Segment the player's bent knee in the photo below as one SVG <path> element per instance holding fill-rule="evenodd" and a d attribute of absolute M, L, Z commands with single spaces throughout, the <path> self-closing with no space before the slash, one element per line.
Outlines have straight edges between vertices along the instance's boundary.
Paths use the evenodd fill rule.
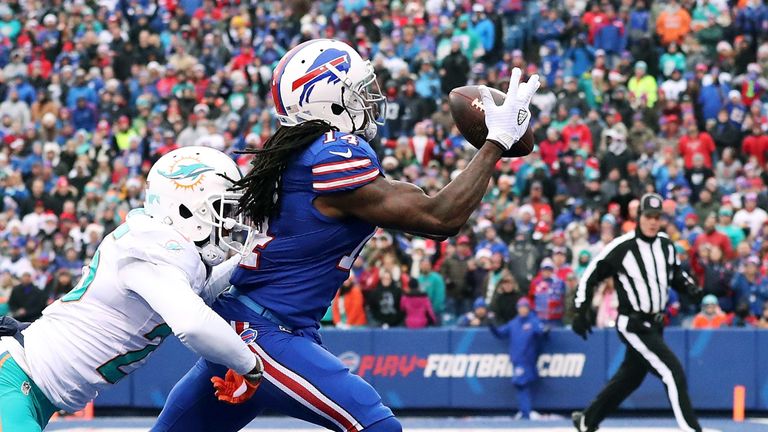
<path fill-rule="evenodd" d="M 364 430 L 368 432 L 402 432 L 402 426 L 398 420 L 394 417 L 389 417 L 365 428 Z"/>

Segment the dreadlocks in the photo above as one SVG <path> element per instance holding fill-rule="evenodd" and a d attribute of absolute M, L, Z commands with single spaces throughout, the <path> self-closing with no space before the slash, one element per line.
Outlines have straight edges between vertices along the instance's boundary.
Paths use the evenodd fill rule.
<path fill-rule="evenodd" d="M 282 175 L 290 160 L 308 147 L 320 136 L 328 131 L 339 130 L 323 120 L 311 120 L 289 127 L 281 127 L 265 143 L 262 149 L 251 149 L 240 152 L 244 154 L 255 154 L 251 163 L 253 168 L 246 176 L 234 183 L 232 190 L 245 190 L 239 201 L 240 211 L 245 213 L 259 230 L 267 218 L 277 215 L 280 205 L 280 195 L 282 183 Z"/>

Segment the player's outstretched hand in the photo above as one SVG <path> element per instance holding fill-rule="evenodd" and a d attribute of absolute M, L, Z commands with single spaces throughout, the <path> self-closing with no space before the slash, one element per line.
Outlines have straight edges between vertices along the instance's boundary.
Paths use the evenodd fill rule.
<path fill-rule="evenodd" d="M 240 404 L 249 400 L 257 390 L 261 382 L 262 376 L 262 372 L 261 361 L 254 370 L 245 375 L 241 375 L 230 369 L 227 372 L 224 378 L 216 377 L 212 377 L 211 381 L 215 390 L 215 396 L 221 401 L 231 404 Z"/>
<path fill-rule="evenodd" d="M 537 74 L 532 75 L 526 83 L 520 83 L 522 72 L 519 68 L 513 68 L 509 83 L 509 87 L 506 98 L 501 106 L 496 105 L 487 87 L 483 86 L 479 87 L 485 114 L 485 121 L 488 131 L 487 140 L 494 142 L 506 151 L 512 148 L 527 131 L 531 116 L 529 108 L 530 101 L 540 86 L 539 78 Z"/>

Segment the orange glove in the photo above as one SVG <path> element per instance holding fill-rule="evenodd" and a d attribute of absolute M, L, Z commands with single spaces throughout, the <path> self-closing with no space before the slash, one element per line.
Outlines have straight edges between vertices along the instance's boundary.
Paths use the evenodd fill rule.
<path fill-rule="evenodd" d="M 212 377 L 211 381 L 215 390 L 215 396 L 221 401 L 231 404 L 240 404 L 249 400 L 257 390 L 260 384 L 262 376 L 262 368 L 260 360 L 257 365 L 252 371 L 245 375 L 241 375 L 230 369 L 226 373 L 225 378 L 216 377 Z"/>

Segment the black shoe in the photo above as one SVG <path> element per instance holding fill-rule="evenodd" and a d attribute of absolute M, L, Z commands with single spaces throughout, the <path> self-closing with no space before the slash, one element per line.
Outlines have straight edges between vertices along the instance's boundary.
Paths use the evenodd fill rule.
<path fill-rule="evenodd" d="M 574 426 L 578 432 L 593 432 L 597 431 L 597 428 L 593 428 L 586 425 L 584 413 L 580 411 L 576 411 L 571 414 L 572 421 Z"/>

